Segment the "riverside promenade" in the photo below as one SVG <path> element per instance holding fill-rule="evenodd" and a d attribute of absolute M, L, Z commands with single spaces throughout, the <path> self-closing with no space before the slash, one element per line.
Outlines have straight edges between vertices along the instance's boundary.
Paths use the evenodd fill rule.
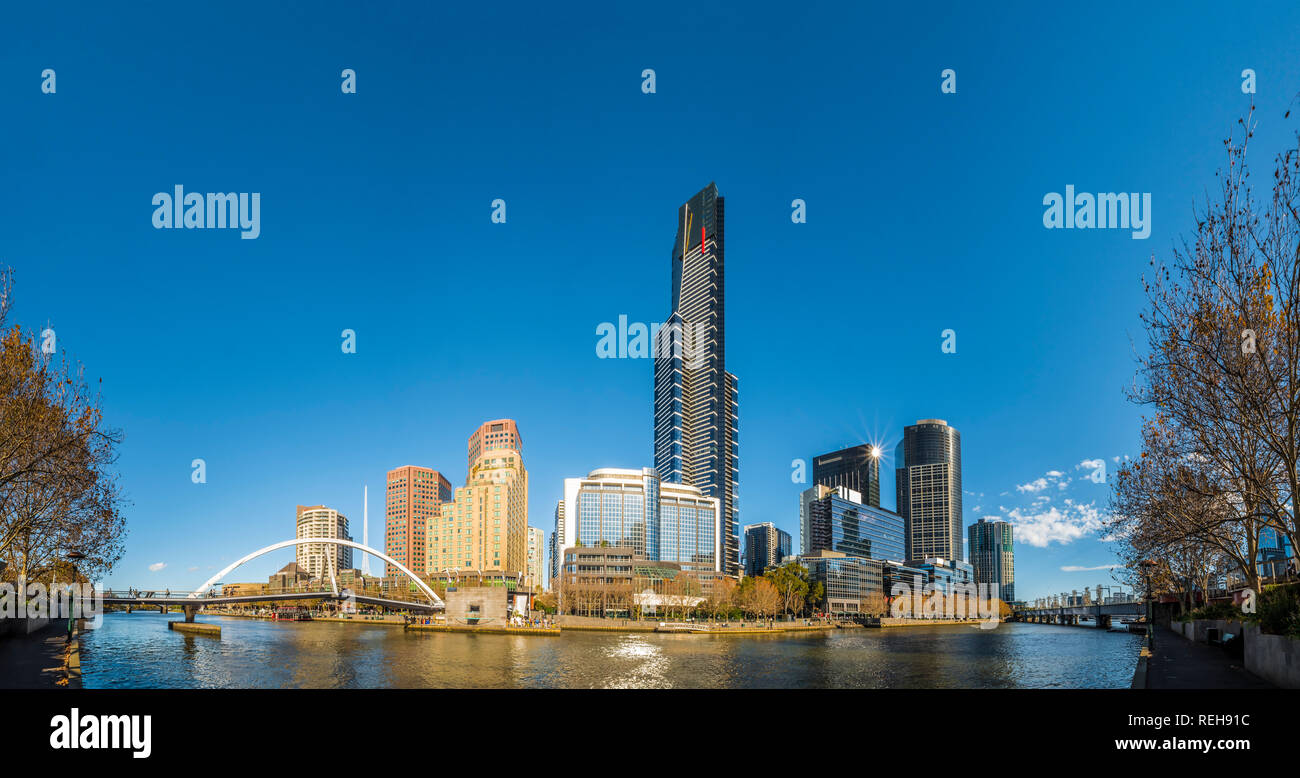
<path fill-rule="evenodd" d="M 1239 659 L 1233 659 L 1220 647 L 1194 642 L 1176 634 L 1167 627 L 1157 626 L 1155 650 L 1147 660 L 1145 684 L 1146 689 L 1266 689 L 1275 688 L 1272 684 L 1247 671 Z"/>
<path fill-rule="evenodd" d="M 12 689 L 63 688 L 80 688 L 80 665 L 79 636 L 75 633 L 70 644 L 66 642 L 67 628 L 65 620 L 55 620 L 46 626 L 26 635 L 12 634 L 0 638 L 0 688 Z"/>

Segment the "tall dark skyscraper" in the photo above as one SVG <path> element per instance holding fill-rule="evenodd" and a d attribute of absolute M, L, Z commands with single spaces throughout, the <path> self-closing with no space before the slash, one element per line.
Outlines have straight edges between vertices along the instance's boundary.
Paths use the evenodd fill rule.
<path fill-rule="evenodd" d="M 931 558 L 964 561 L 962 541 L 962 494 L 960 433 L 942 420 L 936 419 L 923 419 L 906 428 L 895 453 L 897 508 L 904 521 L 906 558 L 911 562 Z"/>
<path fill-rule="evenodd" d="M 868 505 L 880 508 L 879 450 L 867 443 L 814 457 L 813 463 L 813 484 L 834 487 L 844 486 L 861 494 Z"/>
<path fill-rule="evenodd" d="M 783 559 L 791 554 L 792 539 L 789 533 L 777 528 L 771 521 L 744 527 L 745 554 L 744 559 L 745 575 L 757 577 L 762 575 L 769 567 L 780 566 Z"/>
<path fill-rule="evenodd" d="M 736 377 L 725 370 L 724 201 L 713 182 L 679 207 L 677 232 L 672 251 L 672 305 L 669 319 L 656 337 L 654 388 L 654 466 L 662 480 L 694 486 L 721 502 L 723 538 L 723 572 L 740 575 L 738 476 L 738 386 Z"/>

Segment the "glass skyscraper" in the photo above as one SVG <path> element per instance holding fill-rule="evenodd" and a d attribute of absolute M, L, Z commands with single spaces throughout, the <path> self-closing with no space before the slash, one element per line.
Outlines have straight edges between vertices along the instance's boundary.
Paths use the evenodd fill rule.
<path fill-rule="evenodd" d="M 813 461 L 813 483 L 830 487 L 844 486 L 854 491 L 860 492 L 868 505 L 880 507 L 879 456 L 873 454 L 873 446 L 866 443 L 815 457 Z"/>
<path fill-rule="evenodd" d="M 834 488 L 818 485 L 801 494 L 801 527 L 802 555 L 813 554 L 823 551 L 836 551 L 852 556 L 883 561 L 902 559 L 904 552 L 904 535 L 902 518 L 893 512 L 863 503 L 861 494 L 842 486 Z"/>
<path fill-rule="evenodd" d="M 679 207 L 676 239 L 672 251 L 670 316 L 655 338 L 654 403 L 654 467 L 664 484 L 678 483 L 696 487 L 705 495 L 717 498 L 721 507 L 721 571 L 731 575 L 740 575 L 738 476 L 738 381 L 725 367 L 724 198 L 719 195 L 715 184 L 711 183 Z"/>
<path fill-rule="evenodd" d="M 942 420 L 936 419 L 923 419 L 905 428 L 903 440 L 897 446 L 895 455 L 897 507 L 904 521 L 906 560 L 922 560 L 932 558 L 960 561 L 964 559 L 962 540 L 962 494 L 960 433 Z"/>

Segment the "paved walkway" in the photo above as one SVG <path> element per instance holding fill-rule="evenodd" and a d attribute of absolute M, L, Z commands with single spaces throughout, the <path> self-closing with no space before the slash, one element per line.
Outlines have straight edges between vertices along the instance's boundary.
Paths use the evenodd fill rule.
<path fill-rule="evenodd" d="M 60 688 L 58 681 L 64 679 L 64 655 L 67 630 L 66 621 L 58 620 L 28 635 L 10 635 L 0 638 L 0 689 Z"/>
<path fill-rule="evenodd" d="M 1161 626 L 1156 629 L 1156 649 L 1148 664 L 1147 689 L 1253 689 L 1274 688 L 1271 684 L 1247 671 L 1240 660 L 1232 658 L 1219 647 L 1191 641 L 1174 633 L 1166 627 Z"/>

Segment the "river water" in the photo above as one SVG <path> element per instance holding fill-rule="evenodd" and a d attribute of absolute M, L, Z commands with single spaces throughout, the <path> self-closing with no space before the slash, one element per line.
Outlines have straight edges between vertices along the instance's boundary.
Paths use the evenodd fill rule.
<path fill-rule="evenodd" d="M 834 630 L 827 633 L 761 636 L 719 636 L 568 632 L 555 637 L 406 632 L 400 627 L 319 622 L 296 623 L 209 616 L 198 620 L 221 625 L 221 638 L 193 636 L 167 630 L 166 621 L 180 619 L 180 614 L 106 613 L 99 628 L 82 633 L 83 685 L 87 688 L 1126 688 L 1130 684 L 1141 643 L 1140 636 L 1085 628 L 1012 623 L 988 631 L 969 626 Z"/>

